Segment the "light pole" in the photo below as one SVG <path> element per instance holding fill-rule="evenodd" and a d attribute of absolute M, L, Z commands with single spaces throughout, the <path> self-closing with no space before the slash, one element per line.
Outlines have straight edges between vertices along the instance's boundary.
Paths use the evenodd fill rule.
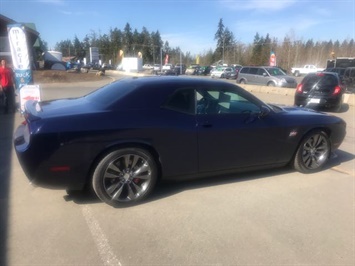
<path fill-rule="evenodd" d="M 224 64 L 224 58 L 225 44 L 225 35 L 223 35 L 223 45 L 222 58 L 222 64 Z"/>

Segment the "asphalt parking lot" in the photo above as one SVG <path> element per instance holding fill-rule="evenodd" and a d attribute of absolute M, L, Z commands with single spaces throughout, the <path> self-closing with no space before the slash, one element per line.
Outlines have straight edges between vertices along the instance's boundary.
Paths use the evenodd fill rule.
<path fill-rule="evenodd" d="M 298 264 L 317 265 L 355 265 L 355 205 L 354 165 L 355 151 L 355 110 L 353 106 L 345 105 L 342 112 L 337 114 L 347 121 L 348 133 L 335 158 L 331 160 L 325 170 L 316 174 L 304 175 L 287 168 L 228 176 L 223 176 L 195 181 L 161 184 L 147 202 L 130 208 L 116 209 L 102 203 L 91 195 L 81 194 L 68 197 L 64 191 L 35 188 L 29 184 L 18 162 L 12 146 L 12 135 L 14 130 L 24 119 L 19 115 L 0 115 L 0 249 L 0 265 L 183 265 L 294 265 Z M 79 83 L 74 85 L 50 84 L 42 87 L 42 99 L 50 99 L 82 95 L 103 84 Z M 283 104 L 292 104 L 293 98 L 289 95 L 255 92 L 264 101 Z"/>

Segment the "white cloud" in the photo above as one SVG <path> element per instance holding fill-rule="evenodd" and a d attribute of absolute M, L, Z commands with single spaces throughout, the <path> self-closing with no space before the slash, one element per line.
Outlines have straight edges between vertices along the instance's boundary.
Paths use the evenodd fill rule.
<path fill-rule="evenodd" d="M 297 1 L 295 0 L 252 0 L 248 1 L 234 0 L 220 0 L 220 2 L 228 8 L 237 10 L 241 10 L 262 11 L 262 12 L 269 11 L 277 11 L 282 10 L 291 6 L 297 3 Z"/>
<path fill-rule="evenodd" d="M 44 3 L 48 4 L 59 5 L 61 6 L 66 4 L 64 0 L 36 0 L 36 2 Z"/>
<path fill-rule="evenodd" d="M 97 16 L 99 15 L 98 12 L 92 11 L 85 12 L 79 11 L 71 11 L 63 10 L 59 10 L 58 12 L 64 15 L 71 16 L 86 16 L 90 18 L 91 17 Z"/>

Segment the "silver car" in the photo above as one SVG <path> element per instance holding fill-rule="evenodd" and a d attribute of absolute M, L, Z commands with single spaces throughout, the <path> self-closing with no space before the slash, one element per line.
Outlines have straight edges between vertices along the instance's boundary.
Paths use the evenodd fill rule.
<path fill-rule="evenodd" d="M 258 67 L 250 66 L 246 66 L 241 68 L 239 72 L 237 77 L 236 82 L 242 84 L 252 84 L 268 86 L 272 86 L 292 88 L 297 88 L 297 81 L 293 77 L 289 76 L 279 68 L 277 67 L 262 66 Z"/>

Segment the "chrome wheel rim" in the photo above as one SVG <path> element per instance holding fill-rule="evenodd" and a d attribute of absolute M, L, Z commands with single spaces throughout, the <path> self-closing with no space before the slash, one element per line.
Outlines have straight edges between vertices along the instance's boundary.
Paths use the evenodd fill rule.
<path fill-rule="evenodd" d="M 326 160 L 327 160 L 329 153 L 329 147 L 328 142 L 325 136 L 321 134 L 316 134 L 308 139 L 304 144 L 303 148 L 302 159 L 305 166 L 309 169 L 316 169 L 323 165 Z"/>
<path fill-rule="evenodd" d="M 152 170 L 147 160 L 141 156 L 134 154 L 126 154 L 116 158 L 110 162 L 105 170 L 103 180 L 103 186 L 105 191 L 112 201 L 116 201 L 125 202 L 134 200 L 144 195 L 147 190 L 148 189 L 152 179 Z"/>

